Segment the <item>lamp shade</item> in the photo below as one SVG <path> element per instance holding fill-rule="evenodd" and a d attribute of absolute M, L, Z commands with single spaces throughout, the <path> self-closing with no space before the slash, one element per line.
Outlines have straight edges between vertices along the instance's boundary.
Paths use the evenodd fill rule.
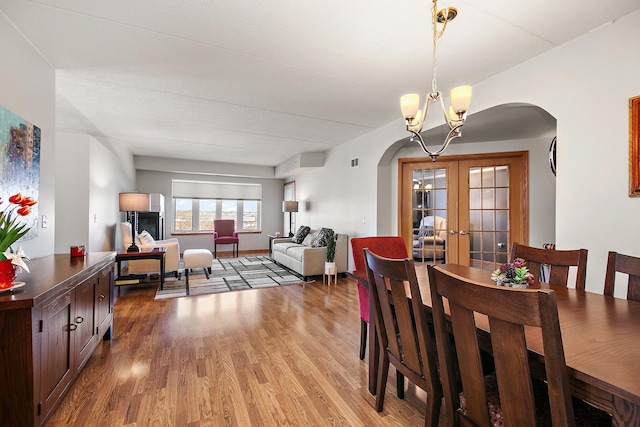
<path fill-rule="evenodd" d="M 452 106 L 455 113 L 465 113 L 468 111 L 471 99 L 472 93 L 472 87 L 468 85 L 464 85 L 462 86 L 454 87 L 450 93 Z"/>
<path fill-rule="evenodd" d="M 298 212 L 298 201 L 283 201 L 283 212 Z"/>
<path fill-rule="evenodd" d="M 150 197 L 149 193 L 126 192 L 128 193 L 119 193 L 119 210 L 123 212 L 146 212 L 150 211 Z"/>
<path fill-rule="evenodd" d="M 406 94 L 401 97 L 401 108 L 402 114 L 405 119 L 411 119 L 415 118 L 419 110 L 419 105 L 420 99 L 419 95 L 414 93 L 415 94 Z"/>

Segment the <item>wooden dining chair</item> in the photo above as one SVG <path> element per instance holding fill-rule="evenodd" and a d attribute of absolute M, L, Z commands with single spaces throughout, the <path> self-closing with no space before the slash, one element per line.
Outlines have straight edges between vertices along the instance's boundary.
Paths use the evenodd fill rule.
<path fill-rule="evenodd" d="M 571 396 L 554 290 L 544 289 L 518 289 L 475 282 L 430 265 L 428 269 L 435 334 L 444 397 L 447 426 L 492 426 L 496 425 L 517 426 L 551 425 L 558 427 L 611 425 L 611 416 Z M 546 382 L 532 379 L 525 333 L 525 328 L 532 333 L 535 328 L 540 330 L 543 346 Z M 480 341 L 489 338 L 494 360 L 495 373 L 484 372 L 480 352 Z M 482 326 L 489 333 L 479 331 L 478 326 Z M 453 347 L 450 340 L 450 331 L 453 331 Z"/>
<path fill-rule="evenodd" d="M 380 257 L 364 248 L 366 268 L 371 296 L 374 302 L 374 313 L 381 354 L 377 379 L 376 394 L 376 410 L 380 413 L 383 409 L 388 373 L 390 363 L 400 373 L 426 392 L 425 426 L 429 427 L 438 425 L 442 396 L 442 391 L 436 363 L 436 349 L 428 326 L 426 309 L 423 304 L 413 261 L 409 258 L 401 260 Z"/>
<path fill-rule="evenodd" d="M 567 250 L 543 249 L 519 244 L 513 241 L 510 258 L 511 263 L 517 258 L 524 259 L 529 270 L 534 276 L 536 282 L 545 282 L 556 285 L 567 286 L 568 282 L 569 267 L 577 267 L 577 272 L 575 288 L 581 290 L 585 289 L 586 280 L 587 258 L 588 253 L 587 249 Z M 549 272 L 549 277 L 541 278 L 541 267 L 544 265 L 548 266 Z"/>
<path fill-rule="evenodd" d="M 612 251 L 608 252 L 608 260 L 605 278 L 604 295 L 613 296 L 614 292 L 616 272 L 627 274 L 628 278 L 627 299 L 629 300 L 640 301 L 640 258 L 622 254 Z"/>
<path fill-rule="evenodd" d="M 368 248 L 371 252 L 384 257 L 396 259 L 405 259 L 408 255 L 404 239 L 399 236 L 373 236 L 369 237 L 359 237 L 351 239 L 352 252 L 355 270 L 365 271 L 365 263 L 363 249 Z M 359 308 L 361 323 L 360 345 L 359 354 L 360 359 L 364 361 L 367 340 L 368 324 L 370 320 L 370 300 L 368 287 L 358 281 L 357 286 L 359 301 Z"/>

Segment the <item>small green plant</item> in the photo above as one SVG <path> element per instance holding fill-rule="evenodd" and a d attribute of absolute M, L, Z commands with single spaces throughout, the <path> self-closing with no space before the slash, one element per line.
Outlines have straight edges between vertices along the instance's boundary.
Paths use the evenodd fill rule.
<path fill-rule="evenodd" d="M 327 245 L 326 256 L 327 262 L 334 262 L 336 245 L 335 236 L 334 234 L 330 234 L 327 238 Z"/>

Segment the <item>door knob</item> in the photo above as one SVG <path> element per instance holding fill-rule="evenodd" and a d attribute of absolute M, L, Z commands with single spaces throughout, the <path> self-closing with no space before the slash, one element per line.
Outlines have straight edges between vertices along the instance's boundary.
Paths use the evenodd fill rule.
<path fill-rule="evenodd" d="M 468 232 L 463 230 L 458 233 L 461 235 L 467 235 L 471 233 Z"/>
<path fill-rule="evenodd" d="M 452 229 L 448 232 L 450 235 L 455 235 L 456 233 L 456 231 Z"/>

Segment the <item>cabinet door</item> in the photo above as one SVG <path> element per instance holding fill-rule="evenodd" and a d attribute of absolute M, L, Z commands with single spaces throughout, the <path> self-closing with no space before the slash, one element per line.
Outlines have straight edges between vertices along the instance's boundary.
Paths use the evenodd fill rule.
<path fill-rule="evenodd" d="M 112 284 L 113 272 L 112 268 L 105 268 L 99 273 L 98 282 L 96 290 L 96 321 L 98 340 L 100 336 L 106 339 L 110 339 L 110 332 L 112 309 L 113 304 L 112 299 Z"/>
<path fill-rule="evenodd" d="M 46 415 L 56 403 L 73 377 L 75 362 L 75 349 L 73 344 L 74 314 L 75 290 L 70 290 L 44 305 L 42 309 L 42 319 L 43 323 L 41 347 L 41 368 L 40 401 L 42 405 L 42 417 Z"/>
<path fill-rule="evenodd" d="M 94 343 L 97 338 L 95 324 L 94 307 L 97 278 L 94 277 L 78 285 L 75 290 L 75 313 L 74 322 L 76 326 L 74 332 L 75 346 L 77 354 L 77 359 L 76 368 L 83 366 L 87 359 L 91 354 L 94 348 Z"/>

